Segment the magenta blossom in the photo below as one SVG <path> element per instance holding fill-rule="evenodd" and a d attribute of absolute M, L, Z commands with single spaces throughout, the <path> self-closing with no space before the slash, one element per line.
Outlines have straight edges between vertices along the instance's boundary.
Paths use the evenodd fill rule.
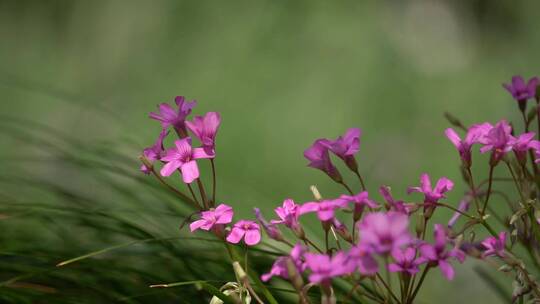
<path fill-rule="evenodd" d="M 161 170 L 161 176 L 170 176 L 175 170 L 180 169 L 184 183 L 190 183 L 199 177 L 199 171 L 196 159 L 211 158 L 214 156 L 208 154 L 201 148 L 192 148 L 191 143 L 191 138 L 187 137 L 175 141 L 175 147 L 167 150 L 165 156 L 160 159 L 166 163 Z"/>
<path fill-rule="evenodd" d="M 306 260 L 307 268 L 311 270 L 311 274 L 309 276 L 309 281 L 312 283 L 327 286 L 331 284 L 331 279 L 340 276 L 351 273 L 354 271 L 351 264 L 347 263 L 348 257 L 344 252 L 338 252 L 331 257 L 329 255 L 323 254 L 306 253 L 304 256 Z"/>
<path fill-rule="evenodd" d="M 512 135 L 511 137 L 512 128 L 506 120 L 501 120 L 484 135 L 479 141 L 484 145 L 480 150 L 481 153 L 485 153 L 492 150 L 492 154 L 490 162 L 490 166 L 495 166 L 502 158 L 506 153 L 512 150 Z"/>
<path fill-rule="evenodd" d="M 529 99 L 535 97 L 537 87 L 540 83 L 540 79 L 536 77 L 531 78 L 526 85 L 524 79 L 520 76 L 513 76 L 511 84 L 503 84 L 503 86 L 512 96 L 515 100 L 521 103 L 525 103 Z"/>
<path fill-rule="evenodd" d="M 354 217 L 355 221 L 359 219 L 360 218 L 364 208 L 366 206 L 370 208 L 376 208 L 378 207 L 377 203 L 373 200 L 369 198 L 368 193 L 367 191 L 362 191 L 364 192 L 361 192 L 356 195 L 351 196 L 347 195 L 343 195 L 339 198 L 345 200 L 348 202 L 353 202 L 354 204 Z"/>
<path fill-rule="evenodd" d="M 389 253 L 394 250 L 410 243 L 411 241 L 411 237 L 408 231 L 408 225 L 409 223 L 408 216 L 402 213 L 390 211 L 385 213 L 380 212 L 367 214 L 358 225 L 360 233 L 360 245 L 367 249 L 375 252 L 381 254 Z"/>
<path fill-rule="evenodd" d="M 486 251 L 484 252 L 482 256 L 485 257 L 489 256 L 493 256 L 495 255 L 500 257 L 504 257 L 506 256 L 505 251 L 505 247 L 507 235 L 505 231 L 499 233 L 498 237 L 491 236 L 487 238 L 481 243 L 483 247 L 485 247 Z"/>
<path fill-rule="evenodd" d="M 280 219 L 271 221 L 272 224 L 283 224 L 288 227 L 292 229 L 296 229 L 299 225 L 300 205 L 295 204 L 295 202 L 291 199 L 285 199 L 281 207 L 278 207 L 274 210 Z"/>
<path fill-rule="evenodd" d="M 241 220 L 235 223 L 231 231 L 227 237 L 226 240 L 230 243 L 236 244 L 240 242 L 243 238 L 246 245 L 252 246 L 258 244 L 261 239 L 260 227 L 256 222 L 248 220 Z"/>
<path fill-rule="evenodd" d="M 404 249 L 396 249 L 392 251 L 392 256 L 395 262 L 388 265 L 388 270 L 391 272 L 397 272 L 408 273 L 409 275 L 413 275 L 419 271 L 419 266 L 422 262 L 422 260 L 416 257 L 416 249 L 413 247 L 408 247 Z"/>
<path fill-rule="evenodd" d="M 452 280 L 454 276 L 454 270 L 449 261 L 452 258 L 456 258 L 459 262 L 463 262 L 465 258 L 464 252 L 457 248 L 450 250 L 446 249 L 448 243 L 447 237 L 447 233 L 443 226 L 437 223 L 434 227 L 434 236 L 435 242 L 433 245 L 427 243 L 421 244 L 419 248 L 421 255 L 420 261 L 427 262 L 432 266 L 438 266 L 442 273 L 448 280 Z"/>
<path fill-rule="evenodd" d="M 233 208 L 225 204 L 219 204 L 215 209 L 211 209 L 207 211 L 201 211 L 201 219 L 194 222 L 190 224 L 190 229 L 192 232 L 198 229 L 202 229 L 208 231 L 217 225 L 222 225 L 230 223 L 232 221 L 233 213 Z"/>
<path fill-rule="evenodd" d="M 339 136 L 336 140 L 326 140 L 321 143 L 328 148 L 337 156 L 342 159 L 351 170 L 355 172 L 357 171 L 357 164 L 354 156 L 359 150 L 361 130 L 357 128 L 352 128 L 347 130 L 343 136 Z"/>
<path fill-rule="evenodd" d="M 257 219 L 270 238 L 278 241 L 282 241 L 284 239 L 283 236 L 276 223 L 270 223 L 265 220 L 261 213 L 259 208 L 254 208 L 254 212 Z"/>
<path fill-rule="evenodd" d="M 525 164 L 527 159 L 527 152 L 531 149 L 533 149 L 538 146 L 538 141 L 534 140 L 535 135 L 534 131 L 522 134 L 517 137 L 511 137 L 510 144 L 517 158 L 520 163 Z"/>
<path fill-rule="evenodd" d="M 311 162 L 307 165 L 313 168 L 318 169 L 324 172 L 336 182 L 341 183 L 342 181 L 342 177 L 338 170 L 332 163 L 330 159 L 328 146 L 328 140 L 324 139 L 318 139 L 309 148 L 304 151 L 304 157 Z"/>
<path fill-rule="evenodd" d="M 347 255 L 348 259 L 347 262 L 353 270 L 358 270 L 359 273 L 363 275 L 372 275 L 378 272 L 379 268 L 376 260 L 368 248 L 358 245 L 360 246 L 355 246 L 351 248 Z"/>
<path fill-rule="evenodd" d="M 300 208 L 300 215 L 305 214 L 311 212 L 317 212 L 318 218 L 323 222 L 328 222 L 333 220 L 335 216 L 335 209 L 347 207 L 347 200 L 339 198 L 332 200 L 323 200 L 319 202 L 310 202 L 303 204 Z"/>
<path fill-rule="evenodd" d="M 466 167 L 470 167 L 471 163 L 471 151 L 472 145 L 479 142 L 480 138 L 484 136 L 492 127 L 489 123 L 484 123 L 482 124 L 474 125 L 469 128 L 465 137 L 463 140 L 460 138 L 456 131 L 451 128 L 446 129 L 445 133 L 448 138 L 454 145 L 457 149 L 459 153 L 463 163 Z"/>
<path fill-rule="evenodd" d="M 208 154 L 215 154 L 215 137 L 219 127 L 221 119 L 220 114 L 216 112 L 209 112 L 202 116 L 195 116 L 193 121 L 186 121 L 185 123 L 189 130 L 191 130 L 201 142 L 203 146 L 206 150 Z"/>
<path fill-rule="evenodd" d="M 291 260 L 293 265 L 295 266 L 298 273 L 303 273 L 306 268 L 306 263 L 302 260 L 305 253 L 308 251 L 306 247 L 300 244 L 296 244 L 292 249 L 289 256 L 283 256 L 278 258 L 274 263 L 269 273 L 264 274 L 260 277 L 265 282 L 269 280 L 274 276 L 278 276 L 288 280 L 289 276 L 289 272 L 287 266 L 287 261 Z"/>
<path fill-rule="evenodd" d="M 379 188 L 379 192 L 383 197 L 387 203 L 387 209 L 391 210 L 392 211 L 400 212 L 408 215 L 412 213 L 414 208 L 414 204 L 407 204 L 403 202 L 405 201 L 400 200 L 398 201 L 394 199 L 390 192 L 390 187 L 388 186 L 382 186 Z"/>
<path fill-rule="evenodd" d="M 191 113 L 193 107 L 196 106 L 196 101 L 186 102 L 184 96 L 178 96 L 175 98 L 175 102 L 178 107 L 177 111 L 173 107 L 166 103 L 162 103 L 158 106 L 159 110 L 159 113 L 150 112 L 149 117 L 156 120 L 161 122 L 163 128 L 167 128 L 172 125 L 176 130 L 181 132 L 186 133 L 185 122 L 186 117 Z"/>
<path fill-rule="evenodd" d="M 432 187 L 429 175 L 425 173 L 421 175 L 420 182 L 420 187 L 409 187 L 407 191 L 409 194 L 415 192 L 424 193 L 424 203 L 429 206 L 430 205 L 436 205 L 440 199 L 445 198 L 444 192 L 445 193 L 453 189 L 454 184 L 451 180 L 445 177 L 440 178 L 437 182 L 435 188 Z"/>
<path fill-rule="evenodd" d="M 154 145 L 150 147 L 144 149 L 143 152 L 144 157 L 151 163 L 153 163 L 161 158 L 162 155 L 164 150 L 163 147 L 163 143 L 164 139 L 168 134 L 169 132 L 165 129 L 163 129 L 160 133 Z M 148 174 L 151 172 L 151 168 L 149 168 L 145 165 L 143 164 L 140 169 L 143 173 Z"/>

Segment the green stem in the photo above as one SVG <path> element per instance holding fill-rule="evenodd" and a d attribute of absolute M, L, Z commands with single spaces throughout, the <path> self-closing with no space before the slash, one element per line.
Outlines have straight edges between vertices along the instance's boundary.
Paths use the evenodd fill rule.
<path fill-rule="evenodd" d="M 212 205 L 215 206 L 216 204 L 216 173 L 214 159 L 212 159 L 214 158 L 210 159 L 211 164 L 212 176 Z"/>
<path fill-rule="evenodd" d="M 480 216 L 482 217 L 484 216 L 491 193 L 492 186 L 493 182 L 493 176 L 494 166 L 490 165 L 489 175 L 488 188 L 485 200 L 481 211 Z"/>

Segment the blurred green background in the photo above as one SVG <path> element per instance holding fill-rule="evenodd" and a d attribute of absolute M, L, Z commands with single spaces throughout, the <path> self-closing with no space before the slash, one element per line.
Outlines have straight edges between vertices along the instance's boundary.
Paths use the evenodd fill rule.
<path fill-rule="evenodd" d="M 174 212 L 188 212 L 149 179 L 139 175 L 137 157 L 143 148 L 153 143 L 161 127 L 146 116 L 160 102 L 171 102 L 177 94 L 200 102 L 194 112 L 219 111 L 223 118 L 218 137 L 218 199 L 235 207 L 238 216 L 252 216 L 252 208 L 258 206 L 270 217 L 271 210 L 289 196 L 300 202 L 310 199 L 309 185 L 316 184 L 324 196 L 339 195 L 342 190 L 317 171 L 308 169 L 301 153 L 318 137 L 336 137 L 352 126 L 363 130 L 358 161 L 371 191 L 378 200 L 377 188 L 380 184 L 391 185 L 396 196 L 405 198 L 405 187 L 417 184 L 421 172 L 429 172 L 435 178 L 446 176 L 459 182 L 448 201 L 455 205 L 465 189 L 460 181 L 457 154 L 442 133 L 448 125 L 442 114 L 448 110 L 467 123 L 519 118 L 515 104 L 500 85 L 516 73 L 529 77 L 538 72 L 540 48 L 538 9 L 540 2 L 471 0 L 453 1 L 112 1 L 0 1 L 0 112 L 2 116 L 0 150 L 2 211 L 0 249 L 5 255 L 0 266 L 0 276 L 5 280 L 24 273 L 47 272 L 23 281 L 27 284 L 40 280 L 40 286 L 58 279 L 52 298 L 73 291 L 69 302 L 103 301 L 97 290 L 76 289 L 77 279 L 97 285 L 105 277 L 115 277 L 115 273 L 98 272 L 112 262 L 98 259 L 66 272 L 70 280 L 47 270 L 58 261 L 117 244 L 130 239 L 110 235 L 112 224 L 89 220 L 98 211 L 112 214 L 158 236 L 179 236 L 178 225 L 183 219 Z M 473 271 L 474 262 L 459 267 L 455 281 L 446 283 L 439 273 L 433 273 L 419 297 L 422 303 L 503 303 Z M 175 243 L 165 266 L 161 254 L 142 246 L 109 256 L 110 260 L 126 259 L 156 271 L 154 279 L 146 271 L 133 281 L 143 287 L 182 276 L 168 271 L 184 247 Z M 22 293 L 36 301 L 41 294 L 31 288 L 3 284 L 4 301 L 23 301 Z M 100 287 L 113 295 L 108 300 L 131 296 L 134 291 L 121 282 Z M 194 297 L 186 303 L 199 303 L 187 288 L 166 291 L 171 299 Z M 76 209 L 77 215 L 50 213 L 46 208 Z M 123 174 L 96 173 L 98 164 L 105 168 L 122 169 Z M 45 125 L 61 132 L 70 142 L 55 137 Z M 184 269 L 199 261 L 187 259 L 178 269 Z M 502 278 L 503 287 L 510 291 L 511 278 Z M 151 303 L 155 298 L 149 296 L 137 298 Z M 441 213 L 438 218 L 444 222 L 449 215 Z M 13 269 L 18 262 L 26 266 Z M 49 206 L 42 210 L 36 204 Z"/>

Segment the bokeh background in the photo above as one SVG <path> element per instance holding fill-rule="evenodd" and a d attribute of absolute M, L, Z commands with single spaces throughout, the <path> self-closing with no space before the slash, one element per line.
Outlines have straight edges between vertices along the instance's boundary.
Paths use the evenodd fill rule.
<path fill-rule="evenodd" d="M 416 185 L 422 172 L 459 181 L 448 202 L 455 205 L 464 191 L 456 152 L 442 133 L 449 125 L 442 115 L 446 110 L 461 118 L 464 123 L 519 118 L 516 105 L 500 85 L 516 74 L 532 77 L 540 65 L 539 1 L 438 0 L 392 1 L 55 1 L 0 1 L 0 182 L 1 207 L 0 274 L 3 301 L 38 303 L 40 298 L 55 302 L 92 303 L 110 301 L 203 303 L 207 300 L 191 286 L 157 292 L 145 289 L 148 284 L 201 279 L 227 280 L 231 275 L 227 267 L 212 260 L 220 255 L 196 242 L 149 242 L 113 251 L 66 269 L 54 268 L 56 262 L 136 239 L 190 236 L 177 227 L 189 211 L 148 177 L 139 175 L 137 157 L 143 148 L 153 143 L 161 127 L 146 116 L 161 102 L 171 102 L 177 94 L 199 101 L 195 114 L 218 110 L 223 118 L 218 138 L 218 198 L 234 207 L 239 216 L 252 216 L 252 207 L 259 206 L 267 215 L 288 196 L 300 202 L 310 199 L 309 185 L 317 185 L 324 196 L 335 196 L 343 191 L 319 172 L 308 168 L 302 154 L 315 138 L 336 137 L 350 127 L 362 128 L 360 169 L 376 199 L 379 184 L 391 185 L 395 195 L 404 199 L 406 186 Z M 476 262 L 461 264 L 454 282 L 445 282 L 439 273 L 432 273 L 417 301 L 421 303 L 505 303 L 478 274 Z M 510 292 L 511 279 L 484 267 L 501 284 L 500 290 Z M 437 219 L 445 221 L 450 214 L 441 211 Z M 201 256 L 212 266 L 202 269 Z M 478 165 L 478 176 L 486 175 Z M 313 220 L 310 229 L 319 229 Z"/>

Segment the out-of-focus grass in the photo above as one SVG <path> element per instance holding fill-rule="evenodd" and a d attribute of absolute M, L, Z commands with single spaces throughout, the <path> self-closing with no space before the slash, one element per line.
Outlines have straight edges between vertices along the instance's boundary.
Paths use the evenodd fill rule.
<path fill-rule="evenodd" d="M 58 269 L 53 266 L 59 261 L 138 239 L 192 237 L 177 226 L 189 212 L 176 198 L 139 173 L 136 158 L 142 148 L 152 143 L 160 128 L 145 116 L 155 105 L 181 95 L 199 99 L 198 114 L 209 110 L 222 112 L 223 124 L 218 137 L 218 198 L 234 207 L 238 216 L 250 216 L 254 205 L 268 213 L 287 196 L 301 202 L 310 199 L 309 185 L 316 184 L 324 196 L 335 196 L 342 190 L 316 171 L 305 168 L 302 152 L 316 137 L 334 137 L 353 125 L 364 129 L 359 162 L 373 194 L 381 183 L 391 185 L 396 196 L 404 197 L 405 187 L 416 183 L 422 171 L 460 181 L 456 153 L 442 134 L 447 125 L 441 115 L 446 109 L 469 122 L 517 118 L 515 105 L 499 86 L 517 72 L 528 76 L 538 72 L 540 39 L 536 32 L 539 22 L 534 14 L 540 4 L 534 2 L 509 4 L 504 1 L 376 1 L 329 3 L 325 1 L 236 1 L 232 3 L 172 1 L 0 1 L 0 112 L 2 116 L 0 143 L 1 252 L 0 277 L 5 280 L 30 273 L 39 274 L 2 287 L 3 301 L 79 302 L 107 302 L 126 297 L 135 302 L 194 302 L 202 298 L 195 288 L 185 287 L 174 290 L 147 290 L 148 284 L 203 279 L 222 281 L 233 277 L 215 244 L 182 239 L 141 243 Z M 434 272 L 420 298 L 420 302 L 498 301 L 493 292 L 486 292 L 487 285 L 474 274 L 470 262 L 459 268 L 456 280 L 448 284 Z M 464 188 L 458 185 L 448 200 L 455 205 Z M 445 221 L 449 213 L 438 213 L 438 220 Z M 483 166 L 475 166 L 481 179 Z"/>

